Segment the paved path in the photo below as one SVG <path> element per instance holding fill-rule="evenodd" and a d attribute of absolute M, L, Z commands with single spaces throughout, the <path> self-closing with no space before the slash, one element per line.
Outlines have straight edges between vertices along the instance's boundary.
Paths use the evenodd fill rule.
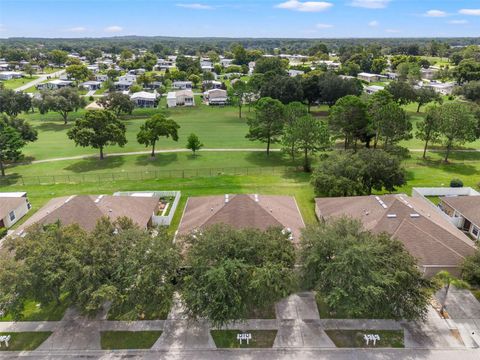
<path fill-rule="evenodd" d="M 51 79 L 58 77 L 65 72 L 65 70 L 61 70 L 56 72 L 48 74 L 44 74 L 38 77 L 38 78 L 15 89 L 15 91 L 23 91 L 31 87 L 41 83 L 47 80 L 47 78 L 53 78 Z"/>

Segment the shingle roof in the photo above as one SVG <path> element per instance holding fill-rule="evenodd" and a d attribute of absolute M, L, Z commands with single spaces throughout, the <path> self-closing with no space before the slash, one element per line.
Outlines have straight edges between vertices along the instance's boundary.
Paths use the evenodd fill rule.
<path fill-rule="evenodd" d="M 442 197 L 441 200 L 448 205 L 462 214 L 466 218 L 475 225 L 480 226 L 480 196 L 457 196 L 455 197 Z"/>
<path fill-rule="evenodd" d="M 35 223 L 46 224 L 54 223 L 58 221 L 63 225 L 68 225 L 76 223 L 85 230 L 90 231 L 94 229 L 98 220 L 104 216 L 108 217 L 114 220 L 121 217 L 128 217 L 140 227 L 146 227 L 157 208 L 159 201 L 158 197 L 107 196 L 86 195 L 76 196 L 55 198 L 50 201 L 25 222 L 22 227 L 18 232 L 19 233 Z"/>
<path fill-rule="evenodd" d="M 423 199 L 419 198 L 412 198 L 405 195 L 384 195 L 380 197 L 368 196 L 333 198 L 316 198 L 316 212 L 318 217 L 328 218 L 346 215 L 361 220 L 365 228 L 376 233 L 386 232 L 392 235 L 402 242 L 407 250 L 415 257 L 420 265 L 429 266 L 455 266 L 460 264 L 465 257 L 471 255 L 475 250 L 475 244 L 440 213 Z M 386 205 L 382 207 L 381 201 Z"/>
<path fill-rule="evenodd" d="M 255 228 L 263 230 L 273 227 L 290 228 L 294 237 L 294 241 L 298 240 L 300 234 L 300 230 L 305 226 L 294 198 L 289 196 L 243 195 L 228 195 L 228 203 L 225 196 L 189 197 L 179 228 L 179 234 L 185 234 L 197 228 L 207 227 L 216 224 L 225 224 L 237 228 Z"/>

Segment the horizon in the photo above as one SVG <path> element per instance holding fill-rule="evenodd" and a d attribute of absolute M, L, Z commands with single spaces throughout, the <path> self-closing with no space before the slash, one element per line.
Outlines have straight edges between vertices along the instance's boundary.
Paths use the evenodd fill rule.
<path fill-rule="evenodd" d="M 480 2 L 475 3 L 470 0 L 336 0 L 314 1 L 286 0 L 265 0 L 260 2 L 251 0 L 186 0 L 140 0 L 134 1 L 118 0 L 0 0 L 0 15 L 0 26 L 0 39 L 17 38 L 65 39 L 104 38 L 119 36 L 199 38 L 310 39 L 458 38 L 475 38 L 480 36 Z"/>

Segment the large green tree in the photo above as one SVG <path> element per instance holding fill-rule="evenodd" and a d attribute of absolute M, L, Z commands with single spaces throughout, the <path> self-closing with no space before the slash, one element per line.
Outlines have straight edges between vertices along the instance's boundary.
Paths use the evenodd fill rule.
<path fill-rule="evenodd" d="M 124 114 L 131 114 L 135 107 L 135 103 L 131 100 L 129 96 L 120 92 L 109 92 L 106 96 L 102 97 L 98 102 L 104 109 L 110 110 L 114 112 L 118 116 L 123 113 Z"/>
<path fill-rule="evenodd" d="M 416 125 L 417 129 L 415 136 L 419 139 L 425 141 L 423 153 L 423 158 L 425 159 L 429 143 L 433 143 L 438 142 L 440 134 L 441 117 L 440 112 L 438 106 L 431 106 L 427 108 L 424 118 L 419 121 Z"/>
<path fill-rule="evenodd" d="M 248 319 L 251 313 L 257 310 L 265 310 L 274 306 L 275 302 L 288 295 L 294 290 L 295 276 L 294 270 L 295 258 L 295 250 L 287 234 L 283 234 L 282 229 L 273 228 L 264 232 L 252 229 L 238 230 L 225 226 L 217 225 L 189 235 L 182 239 L 189 248 L 185 261 L 185 273 L 181 289 L 181 295 L 185 305 L 187 313 L 192 319 L 206 318 L 215 326 L 221 326 L 231 321 Z"/>
<path fill-rule="evenodd" d="M 267 143 L 267 155 L 270 154 L 270 145 L 280 141 L 285 121 L 285 106 L 278 100 L 266 97 L 268 98 L 260 98 L 255 105 L 254 114 L 248 118 L 247 123 L 249 126 L 249 132 L 245 137 L 252 141 L 259 141 Z"/>
<path fill-rule="evenodd" d="M 118 145 L 122 147 L 128 142 L 125 136 L 126 130 L 125 124 L 118 120 L 116 116 L 111 112 L 107 110 L 94 110 L 92 111 L 87 111 L 84 117 L 76 120 L 74 125 L 67 133 L 68 138 L 74 141 L 76 145 L 84 147 L 90 146 L 100 151 L 100 159 L 104 159 L 104 147 L 111 145 Z"/>
<path fill-rule="evenodd" d="M 4 113 L 11 117 L 15 117 L 22 112 L 27 112 L 31 109 L 32 105 L 31 97 L 27 94 L 22 92 L 17 92 L 11 89 L 4 89 L 0 88 L 0 113 Z"/>
<path fill-rule="evenodd" d="M 375 234 L 364 230 L 360 222 L 347 218 L 339 218 L 308 227 L 302 234 L 301 245 L 302 276 L 305 288 L 317 291 L 326 302 L 332 311 L 337 311 L 352 317 L 369 318 L 386 318 L 415 320 L 425 318 L 431 294 L 429 281 L 423 278 L 416 265 L 415 259 L 406 251 L 402 243 L 386 234 Z"/>
<path fill-rule="evenodd" d="M 152 147 L 151 157 L 155 157 L 155 147 L 157 142 L 162 136 L 167 138 L 171 137 L 173 141 L 178 141 L 178 129 L 181 127 L 165 113 L 159 113 L 154 115 L 149 119 L 142 125 L 141 125 L 139 133 L 137 135 L 137 141 L 141 144 Z"/>
<path fill-rule="evenodd" d="M 387 85 L 385 89 L 392 94 L 395 101 L 400 105 L 406 105 L 417 100 L 417 95 L 414 88 L 408 82 L 402 81 L 394 81 Z"/>
<path fill-rule="evenodd" d="M 36 101 L 35 104 L 40 110 L 42 114 L 49 111 L 53 111 L 59 113 L 62 117 L 64 121 L 64 124 L 67 124 L 68 118 L 69 113 L 76 111 L 84 106 L 85 106 L 85 99 L 79 94 L 78 90 L 73 88 L 66 87 L 57 90 L 51 91 L 46 91 L 42 92 L 41 99 Z"/>

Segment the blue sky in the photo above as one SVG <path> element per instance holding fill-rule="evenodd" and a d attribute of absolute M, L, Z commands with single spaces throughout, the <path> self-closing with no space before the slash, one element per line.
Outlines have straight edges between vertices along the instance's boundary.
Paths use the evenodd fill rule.
<path fill-rule="evenodd" d="M 324 0 L 320 1 L 308 0 L 171 0 L 0 0 L 0 37 L 26 36 L 33 37 L 96 37 L 126 35 L 205 36 L 246 37 L 305 37 L 312 38 L 353 37 L 424 37 L 447 36 L 480 36 L 480 0 Z"/>

